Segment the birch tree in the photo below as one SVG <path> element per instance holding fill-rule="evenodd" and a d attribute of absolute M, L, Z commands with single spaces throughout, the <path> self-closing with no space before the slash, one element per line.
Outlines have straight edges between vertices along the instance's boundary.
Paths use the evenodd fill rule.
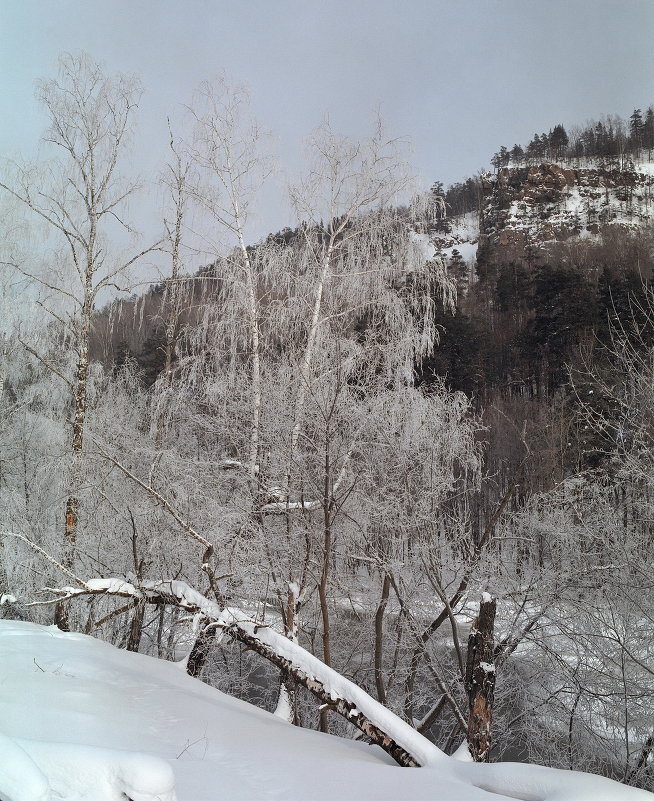
<path fill-rule="evenodd" d="M 246 244 L 247 226 L 257 188 L 270 172 L 270 164 L 261 151 L 262 131 L 249 112 L 247 91 L 242 87 L 233 87 L 224 79 L 203 83 L 192 112 L 196 122 L 192 152 L 194 161 L 202 173 L 194 191 L 195 200 L 203 211 L 210 226 L 202 234 L 208 252 L 227 267 L 219 275 L 221 300 L 217 322 L 220 331 L 230 343 L 232 366 L 237 362 L 237 353 L 246 353 L 250 380 L 247 468 L 251 481 L 255 480 L 259 458 L 260 421 L 262 397 L 262 358 L 260 298 L 261 264 L 255 264 L 254 255 Z"/>
<path fill-rule="evenodd" d="M 156 446 L 160 448 L 162 444 L 168 408 L 172 400 L 173 364 L 177 345 L 182 335 L 182 314 L 188 298 L 184 285 L 193 283 L 185 279 L 184 270 L 185 238 L 188 232 L 191 191 L 195 176 L 191 158 L 186 144 L 181 138 L 174 136 L 170 120 L 168 124 L 170 154 L 162 178 L 168 208 L 164 220 L 166 235 L 165 244 L 170 260 L 170 274 L 164 283 L 164 290 L 158 316 L 163 326 L 163 368 L 153 400 L 154 409 L 153 426 Z"/>
<path fill-rule="evenodd" d="M 64 565 L 73 565 L 79 527 L 81 466 L 87 410 L 87 386 L 90 360 L 89 349 L 93 312 L 99 293 L 108 289 L 116 291 L 128 288 L 124 280 L 127 271 L 153 248 L 127 250 L 134 232 L 126 216 L 129 198 L 137 191 L 138 183 L 120 178 L 119 163 L 128 143 L 132 117 L 141 93 L 138 81 L 125 75 L 106 76 L 99 65 L 88 56 L 66 54 L 60 58 L 58 77 L 39 83 L 38 97 L 48 113 L 50 126 L 42 139 L 55 152 L 52 161 L 40 169 L 12 165 L 11 178 L 3 178 L 0 186 L 23 205 L 53 236 L 52 250 L 41 270 L 16 259 L 8 260 L 15 269 L 36 283 L 47 311 L 68 333 L 75 356 L 74 374 L 50 364 L 51 369 L 69 388 L 73 406 L 72 431 L 67 468 L 69 486 L 65 508 L 64 541 Z M 69 625 L 66 608 L 58 604 L 55 622 L 66 630 Z M 112 251 L 112 243 L 121 240 L 127 244 L 124 250 Z M 34 357 L 40 358 L 37 351 L 27 346 Z M 58 237 L 61 246 L 54 244 L 54 237 Z"/>

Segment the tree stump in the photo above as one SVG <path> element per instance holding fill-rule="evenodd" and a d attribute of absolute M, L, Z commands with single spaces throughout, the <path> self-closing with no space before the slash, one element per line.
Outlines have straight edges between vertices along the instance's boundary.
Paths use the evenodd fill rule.
<path fill-rule="evenodd" d="M 494 648 L 494 623 L 496 612 L 496 600 L 487 593 L 483 593 L 478 616 L 474 622 L 469 636 L 465 683 L 469 701 L 469 712 L 467 736 L 469 750 L 475 762 L 488 762 L 491 744 L 491 734 L 495 681 Z"/>

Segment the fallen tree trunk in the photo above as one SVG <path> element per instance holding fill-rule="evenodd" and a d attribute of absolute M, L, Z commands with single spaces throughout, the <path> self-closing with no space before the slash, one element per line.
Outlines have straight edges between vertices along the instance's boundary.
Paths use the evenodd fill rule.
<path fill-rule="evenodd" d="M 373 743 L 380 746 L 400 765 L 410 767 L 432 764 L 446 758 L 445 754 L 413 728 L 353 683 L 322 662 L 299 645 L 266 625 L 257 622 L 238 608 L 222 608 L 182 581 L 142 581 L 138 587 L 122 579 L 114 578 L 98 578 L 85 581 L 71 575 L 80 587 L 47 588 L 55 597 L 47 601 L 33 602 L 33 605 L 59 603 L 82 595 L 97 594 L 113 595 L 155 605 L 169 604 L 201 616 L 205 623 L 201 633 L 207 639 L 213 630 L 227 634 L 275 665 L 287 676 L 306 688 L 326 707 L 340 714 L 359 729 Z"/>
<path fill-rule="evenodd" d="M 372 744 L 378 745 L 393 757 L 398 764 L 407 767 L 417 767 L 421 764 L 408 750 L 400 745 L 388 734 L 372 722 L 357 708 L 356 704 L 346 698 L 336 696 L 319 680 L 308 674 L 292 661 L 276 652 L 273 648 L 262 642 L 255 636 L 251 636 L 236 624 L 227 628 L 227 633 L 235 639 L 262 656 L 282 670 L 284 674 L 306 688 L 327 708 L 337 712 L 362 731 L 370 740 Z"/>

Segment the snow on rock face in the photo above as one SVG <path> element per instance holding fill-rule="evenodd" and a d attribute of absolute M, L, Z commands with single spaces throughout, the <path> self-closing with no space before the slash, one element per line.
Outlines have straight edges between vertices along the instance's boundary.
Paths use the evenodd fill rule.
<path fill-rule="evenodd" d="M 497 262 L 521 255 L 526 247 L 538 247 L 553 242 L 596 237 L 604 229 L 611 226 L 634 231 L 654 221 L 654 197 L 650 162 L 625 166 L 590 164 L 573 168 L 548 163 L 530 167 L 501 168 L 496 176 L 485 175 L 483 181 L 485 199 L 481 222 L 480 250 L 483 261 Z"/>

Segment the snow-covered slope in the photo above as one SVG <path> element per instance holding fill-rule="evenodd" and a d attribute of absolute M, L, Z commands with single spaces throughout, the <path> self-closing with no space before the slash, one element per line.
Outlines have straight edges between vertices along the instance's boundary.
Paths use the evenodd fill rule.
<path fill-rule="evenodd" d="M 454 250 L 458 251 L 465 262 L 469 265 L 474 265 L 476 257 L 479 235 L 479 215 L 476 211 L 452 217 L 448 219 L 450 231 L 446 233 L 437 233 L 432 236 L 432 242 L 437 252 L 441 254 L 447 263 L 453 254 Z"/>
<path fill-rule="evenodd" d="M 652 799 L 651 795 L 593 776 L 522 765 L 476 765 L 451 759 L 429 768 L 399 768 L 379 748 L 293 727 L 268 713 L 231 698 L 187 676 L 179 666 L 124 651 L 80 634 L 65 634 L 54 628 L 3 620 L 0 626 L 0 797 L 5 801 L 48 801 L 55 799 L 99 801 L 130 798 L 134 801 L 222 799 L 462 799 Z"/>

